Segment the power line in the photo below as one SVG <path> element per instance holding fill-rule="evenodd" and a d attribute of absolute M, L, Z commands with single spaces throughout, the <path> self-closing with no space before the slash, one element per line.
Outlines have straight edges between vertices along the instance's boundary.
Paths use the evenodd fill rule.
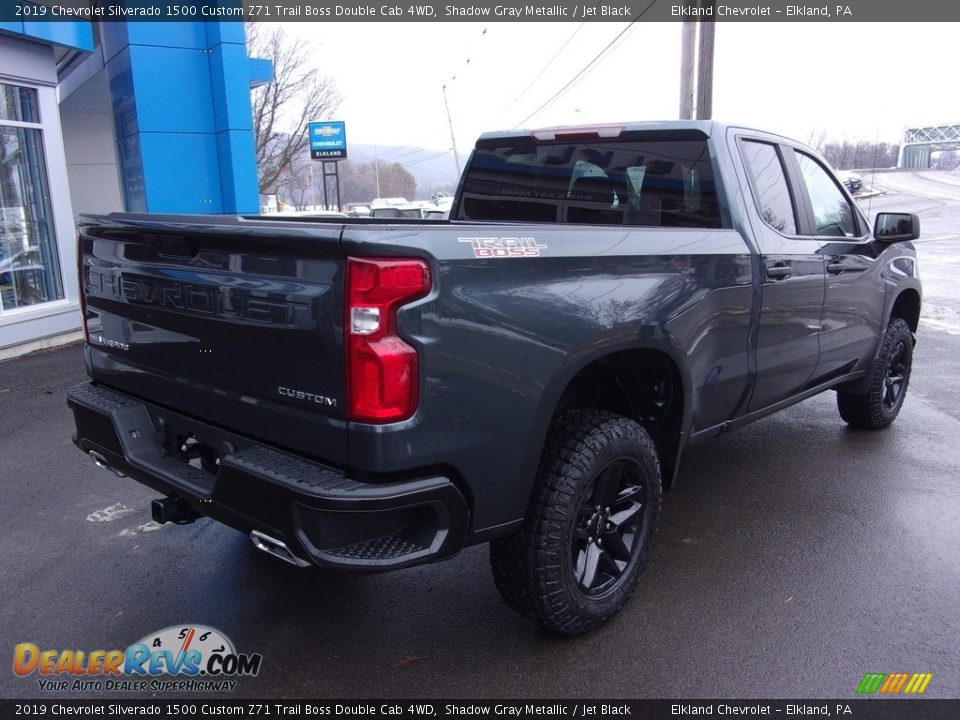
<path fill-rule="evenodd" d="M 437 152 L 433 154 L 420 159 L 414 160 L 408 163 L 401 165 L 402 168 L 404 168 L 424 162 L 447 154 L 452 151 L 449 149 Z"/>
<path fill-rule="evenodd" d="M 399 150 L 403 149 L 404 146 L 397 145 L 383 151 L 382 153 L 377 149 L 377 156 L 382 158 L 383 157 L 388 156 L 392 153 L 396 152 Z"/>
<path fill-rule="evenodd" d="M 557 100 L 585 76 L 588 72 L 641 18 L 647 12 L 656 4 L 657 0 L 652 0 L 649 4 L 615 37 L 569 81 L 552 96 L 533 112 L 518 123 L 515 127 L 522 125 L 543 110 L 552 104 Z"/>
<path fill-rule="evenodd" d="M 518 127 L 526 123 L 535 116 L 558 100 L 575 85 L 589 74 L 609 53 L 615 44 L 619 42 L 640 18 L 657 0 L 652 0 L 651 4 L 646 8 L 619 33 L 572 78 L 552 96 L 515 126 Z"/>
<path fill-rule="evenodd" d="M 404 168 L 414 165 L 448 154 L 451 151 L 448 149 L 446 150 L 437 152 L 433 154 L 419 159 L 407 163 L 400 166 Z"/>
<path fill-rule="evenodd" d="M 426 151 L 422 148 L 415 148 L 399 154 L 387 159 L 390 162 L 396 162 L 401 159 L 406 157 L 413 156 L 417 154 Z M 385 160 L 382 156 L 379 160 L 383 161 Z"/>
<path fill-rule="evenodd" d="M 574 30 L 573 32 L 541 69 L 537 75 L 533 78 L 499 115 L 501 117 L 509 111 L 544 74 L 580 31 L 585 26 L 586 22 L 581 22 Z"/>

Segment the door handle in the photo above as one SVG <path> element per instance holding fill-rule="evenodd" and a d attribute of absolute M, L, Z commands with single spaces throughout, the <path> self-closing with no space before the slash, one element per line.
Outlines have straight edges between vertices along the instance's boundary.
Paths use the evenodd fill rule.
<path fill-rule="evenodd" d="M 784 279 L 790 277 L 792 274 L 792 267 L 782 263 L 776 263 L 778 264 L 766 267 L 766 273 L 769 278 L 776 280 Z"/>
<path fill-rule="evenodd" d="M 827 262 L 827 272 L 834 274 L 840 274 L 844 272 L 854 270 L 854 267 L 842 261 Z"/>

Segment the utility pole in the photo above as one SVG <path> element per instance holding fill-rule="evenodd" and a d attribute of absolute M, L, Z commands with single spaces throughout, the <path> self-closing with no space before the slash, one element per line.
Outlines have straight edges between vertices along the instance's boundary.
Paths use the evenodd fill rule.
<path fill-rule="evenodd" d="M 682 25 L 680 93 L 680 119 L 712 119 L 713 70 L 716 22 L 711 19 L 702 21 L 684 21 Z M 715 8 L 715 0 L 687 0 L 689 6 L 702 8 Z"/>
<path fill-rule="evenodd" d="M 712 118 L 713 63 L 714 58 L 715 23 L 712 19 L 699 23 L 698 71 L 697 88 L 696 119 L 708 120 Z M 702 7 L 714 7 L 714 0 L 702 0 Z"/>
<path fill-rule="evenodd" d="M 693 119 L 694 115 L 695 52 L 696 32 L 697 23 L 693 21 L 683 21 L 682 27 L 681 67 L 680 88 L 680 119 Z"/>
<path fill-rule="evenodd" d="M 446 85 L 442 85 L 442 89 L 444 101 L 451 137 L 451 142 L 457 174 L 458 183 L 461 175 L 461 170 L 456 145 L 454 131 L 446 91 Z"/>

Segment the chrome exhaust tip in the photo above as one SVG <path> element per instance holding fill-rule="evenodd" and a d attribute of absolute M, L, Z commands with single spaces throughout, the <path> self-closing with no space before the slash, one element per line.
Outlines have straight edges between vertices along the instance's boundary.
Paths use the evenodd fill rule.
<path fill-rule="evenodd" d="M 119 477 L 125 477 L 125 475 L 111 466 L 103 455 L 95 451 L 91 450 L 87 452 L 97 466 L 114 474 Z"/>
<path fill-rule="evenodd" d="M 298 567 L 306 567 L 311 566 L 309 562 L 295 555 L 287 546 L 284 542 L 269 536 L 257 530 L 253 530 L 250 534 L 251 541 L 256 548 L 283 561 Z"/>

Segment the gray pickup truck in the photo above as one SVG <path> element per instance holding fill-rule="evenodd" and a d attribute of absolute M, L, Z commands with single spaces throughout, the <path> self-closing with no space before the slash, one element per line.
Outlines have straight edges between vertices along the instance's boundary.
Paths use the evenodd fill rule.
<path fill-rule="evenodd" d="M 907 389 L 922 297 L 913 245 L 920 223 L 912 214 L 880 213 L 873 228 L 822 158 L 806 146 L 765 132 L 708 122 L 663 122 L 486 134 L 478 140 L 447 221 L 116 215 L 81 218 L 79 242 L 89 382 L 69 391 L 78 447 L 100 465 L 158 490 L 152 509 L 156 521 L 186 523 L 206 515 L 248 534 L 257 548 L 293 564 L 378 572 L 448 558 L 467 545 L 490 542 L 493 577 L 507 603 L 562 634 L 582 634 L 613 615 L 635 590 L 658 522 L 662 490 L 671 488 L 686 445 L 724 433 L 823 391 L 835 389 L 841 418 L 857 428 L 883 429 L 898 415 Z"/>

